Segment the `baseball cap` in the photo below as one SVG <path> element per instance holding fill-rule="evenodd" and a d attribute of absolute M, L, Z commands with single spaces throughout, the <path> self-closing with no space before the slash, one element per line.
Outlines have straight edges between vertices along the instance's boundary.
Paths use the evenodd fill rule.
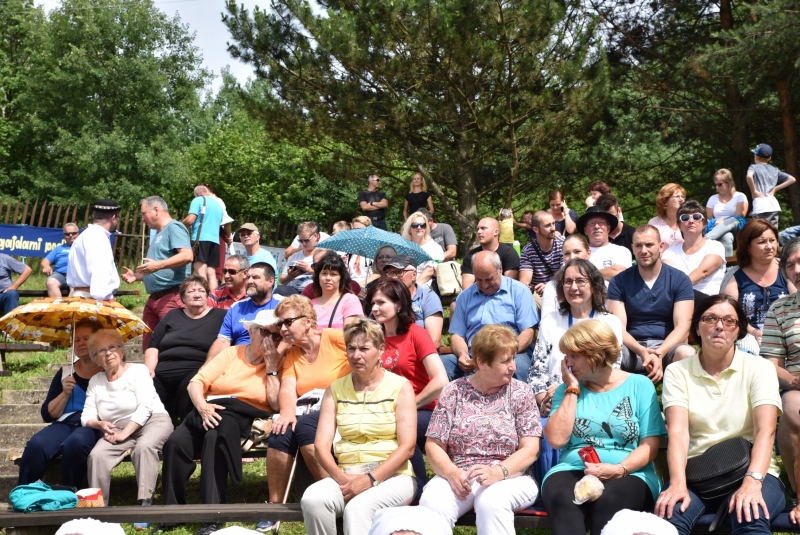
<path fill-rule="evenodd" d="M 410 255 L 401 254 L 395 256 L 388 262 L 384 268 L 384 272 L 390 267 L 398 268 L 399 269 L 403 269 L 409 266 L 412 266 L 416 268 L 418 264 L 414 258 Z"/>
<path fill-rule="evenodd" d="M 762 158 L 771 158 L 773 154 L 773 150 L 771 146 L 762 143 L 758 145 L 755 149 L 752 150 L 752 153 Z"/>
<path fill-rule="evenodd" d="M 259 232 L 258 227 L 254 224 L 249 222 L 244 224 L 239 228 L 237 232 L 243 230 L 248 230 L 254 232 Z"/>
<path fill-rule="evenodd" d="M 278 318 L 274 315 L 274 310 L 263 310 L 259 311 L 253 320 L 243 322 L 244 328 L 248 330 L 254 326 L 259 327 L 264 327 L 274 325 L 278 322 Z"/>

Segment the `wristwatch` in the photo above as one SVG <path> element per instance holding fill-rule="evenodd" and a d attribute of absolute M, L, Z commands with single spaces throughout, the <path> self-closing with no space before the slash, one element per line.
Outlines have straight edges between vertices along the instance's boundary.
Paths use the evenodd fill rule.
<path fill-rule="evenodd" d="M 269 376 L 277 376 L 278 374 L 278 370 L 269 372 L 271 371 L 266 372 L 266 375 Z"/>
<path fill-rule="evenodd" d="M 749 476 L 756 480 L 756 481 L 763 482 L 764 477 L 760 472 L 756 471 L 750 471 L 745 474 L 745 476 Z"/>
<path fill-rule="evenodd" d="M 372 472 L 368 472 L 367 474 L 369 478 L 372 482 L 372 487 L 374 487 L 378 486 L 379 482 L 371 473 Z"/>

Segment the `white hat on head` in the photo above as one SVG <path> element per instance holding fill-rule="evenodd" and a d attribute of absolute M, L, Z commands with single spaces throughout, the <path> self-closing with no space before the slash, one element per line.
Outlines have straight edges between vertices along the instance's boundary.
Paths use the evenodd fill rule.
<path fill-rule="evenodd" d="M 257 313 L 254 319 L 243 323 L 244 328 L 248 330 L 255 326 L 260 328 L 274 325 L 278 322 L 278 318 L 275 315 L 274 310 L 262 310 Z"/>

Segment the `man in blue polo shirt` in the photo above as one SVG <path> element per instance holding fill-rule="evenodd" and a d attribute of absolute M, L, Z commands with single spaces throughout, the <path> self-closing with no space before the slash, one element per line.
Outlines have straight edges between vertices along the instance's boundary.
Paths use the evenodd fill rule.
<path fill-rule="evenodd" d="M 691 357 L 696 351 L 686 342 L 694 308 L 694 295 L 691 281 L 687 275 L 661 261 L 661 238 L 658 230 L 650 225 L 641 225 L 635 231 L 633 237 L 633 249 L 637 264 L 616 275 L 609 284 L 607 308 L 622 322 L 624 347 L 628 350 L 623 352 L 622 369 L 634 373 L 646 373 L 654 384 L 661 380 L 664 368 L 672 362 Z"/>
<path fill-rule="evenodd" d="M 212 345 L 208 353 L 206 362 L 208 362 L 229 346 L 246 345 L 250 343 L 249 331 L 243 326 L 245 322 L 253 320 L 260 310 L 275 310 L 279 301 L 273 297 L 272 290 L 275 277 L 275 270 L 267 263 L 260 262 L 250 266 L 245 283 L 247 297 L 235 303 L 227 312 L 216 340 Z"/>
<path fill-rule="evenodd" d="M 452 355 L 442 355 L 442 360 L 451 381 L 475 370 L 470 350 L 472 337 L 485 325 L 494 324 L 505 325 L 518 333 L 518 353 L 515 359 L 516 369 L 514 377 L 519 380 L 526 381 L 531 358 L 529 349 L 534 339 L 534 328 L 539 324 L 539 318 L 531 292 L 526 286 L 516 280 L 503 275 L 501 258 L 494 251 L 480 251 L 473 256 L 473 274 L 476 282 L 458 295 L 455 313 L 451 318 L 450 328 Z"/>
<path fill-rule="evenodd" d="M 62 297 L 62 291 L 69 291 L 69 287 L 66 281 L 69 253 L 72 245 L 79 235 L 79 229 L 75 223 L 67 223 L 63 226 L 64 238 L 64 243 L 51 250 L 46 257 L 42 260 L 40 265 L 43 274 L 48 276 L 45 282 L 48 295 L 51 298 L 57 298 Z"/>

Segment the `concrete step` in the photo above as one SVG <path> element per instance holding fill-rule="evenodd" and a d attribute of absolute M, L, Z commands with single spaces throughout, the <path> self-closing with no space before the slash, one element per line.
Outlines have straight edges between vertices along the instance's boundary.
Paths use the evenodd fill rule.
<path fill-rule="evenodd" d="M 17 473 L 12 475 L 0 475 L 0 502 L 8 503 L 8 494 L 17 486 L 18 477 Z"/>
<path fill-rule="evenodd" d="M 38 406 L 41 405 L 46 398 L 47 390 L 7 390 L 2 393 L 3 404 L 33 404 Z"/>
<path fill-rule="evenodd" d="M 4 404 L 0 406 L 0 424 L 35 424 L 42 423 L 42 419 L 40 411 L 41 405 L 27 404 Z"/>
<path fill-rule="evenodd" d="M 31 385 L 31 389 L 40 390 L 48 390 L 52 381 L 53 376 L 46 377 L 33 377 L 28 379 L 29 384 Z"/>
<path fill-rule="evenodd" d="M 9 454 L 13 451 L 10 449 L 2 449 L 0 452 L 0 476 L 5 475 L 14 475 L 18 474 L 18 467 L 14 463 L 14 461 L 9 459 Z M 15 457 L 19 457 L 22 452 L 22 448 L 15 448 L 14 451 Z"/>
<path fill-rule="evenodd" d="M 39 424 L 0 424 L 0 449 L 23 448 L 31 436 L 43 428 L 48 424 L 41 423 Z"/>

